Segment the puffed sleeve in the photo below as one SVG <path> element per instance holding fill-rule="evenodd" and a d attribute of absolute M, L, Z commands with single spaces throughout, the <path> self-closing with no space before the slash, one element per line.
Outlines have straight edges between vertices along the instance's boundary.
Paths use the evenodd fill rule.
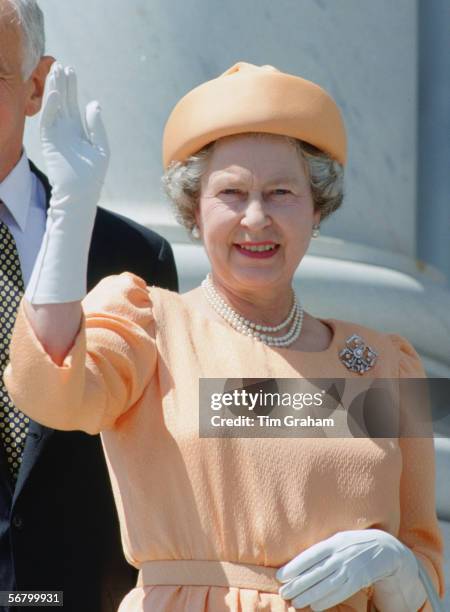
<path fill-rule="evenodd" d="M 155 340 L 155 330 L 150 296 L 145 281 L 130 273 L 105 278 L 83 300 L 83 317 L 81 327 L 72 347 L 61 366 L 56 365 L 45 351 L 34 333 L 21 303 L 10 347 L 10 363 L 5 373 L 5 382 L 15 406 L 36 421 L 51 428 L 63 430 L 80 430 L 93 434 L 113 427 L 116 420 L 138 401 L 155 371 L 157 359 Z"/>
<path fill-rule="evenodd" d="M 428 428 L 420 427 L 421 436 L 411 436 L 411 427 L 406 436 L 400 438 L 399 442 L 402 454 L 402 471 L 400 487 L 400 527 L 398 537 L 405 545 L 409 547 L 422 563 L 441 598 L 444 593 L 443 554 L 443 540 L 438 523 L 435 506 L 435 454 L 432 433 L 431 419 L 428 418 Z M 406 379 L 421 379 L 426 377 L 420 358 L 411 344 L 401 336 L 391 334 L 391 338 L 398 355 L 398 375 L 402 386 Z M 431 607 L 428 601 L 420 610 L 426 612 L 431 612 Z M 405 389 L 414 390 L 414 381 L 406 383 Z M 403 413 L 408 414 L 408 400 L 401 408 Z M 423 412 L 421 418 L 423 424 Z"/>

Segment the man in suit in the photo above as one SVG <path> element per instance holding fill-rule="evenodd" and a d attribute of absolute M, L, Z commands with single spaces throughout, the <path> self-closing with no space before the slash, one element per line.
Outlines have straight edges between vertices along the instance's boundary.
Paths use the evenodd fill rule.
<path fill-rule="evenodd" d="M 9 404 L 3 385 L 0 391 L 0 591 L 64 590 L 64 610 L 90 612 L 115 611 L 121 598 L 134 584 L 137 573 L 123 559 L 115 509 L 99 437 L 77 432 L 58 432 L 22 418 L 21 412 Z M 51 188 L 46 178 L 27 158 L 22 146 L 25 118 L 36 114 L 41 108 L 45 80 L 54 58 L 44 56 L 44 34 L 42 14 L 34 0 L 0 0 L 0 236 L 0 287 L 12 287 L 20 293 L 27 285 L 43 238 Z M 136 273 L 150 283 L 177 290 L 177 277 L 171 247 L 162 237 L 123 217 L 98 208 L 89 255 L 88 288 L 92 288 L 102 277 L 127 270 Z M 1 338 L 0 351 L 3 365 L 7 360 L 9 336 L 12 315 L 8 292 L 0 291 Z M 18 261 L 19 274 L 11 275 L 10 261 Z M 15 438 L 13 416 L 20 422 L 19 435 Z"/>

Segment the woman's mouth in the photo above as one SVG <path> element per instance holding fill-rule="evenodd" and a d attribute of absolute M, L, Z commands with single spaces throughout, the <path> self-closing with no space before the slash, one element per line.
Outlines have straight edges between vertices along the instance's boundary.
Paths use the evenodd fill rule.
<path fill-rule="evenodd" d="M 256 258 L 269 258 L 274 256 L 278 252 L 280 245 L 276 243 L 270 242 L 263 242 L 259 243 L 245 243 L 237 244 L 237 243 L 233 245 L 239 253 L 247 257 Z"/>

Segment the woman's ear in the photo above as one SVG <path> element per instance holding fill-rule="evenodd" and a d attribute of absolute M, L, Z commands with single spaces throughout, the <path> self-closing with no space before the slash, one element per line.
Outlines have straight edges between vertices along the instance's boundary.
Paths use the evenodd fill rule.
<path fill-rule="evenodd" d="M 196 225 L 200 233 L 201 233 L 201 220 L 200 209 L 200 205 L 198 204 L 195 210 L 194 214 Z"/>

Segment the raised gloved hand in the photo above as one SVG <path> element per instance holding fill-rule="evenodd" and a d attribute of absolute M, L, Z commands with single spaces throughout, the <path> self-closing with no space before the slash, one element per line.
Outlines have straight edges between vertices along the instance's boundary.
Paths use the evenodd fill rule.
<path fill-rule="evenodd" d="M 99 102 L 92 102 L 87 105 L 85 113 L 85 129 L 78 106 L 76 74 L 72 68 L 64 68 L 60 63 L 54 63 L 47 79 L 47 91 L 41 118 L 41 143 L 49 180 L 52 186 L 52 195 L 47 216 L 46 232 L 25 295 L 29 302 L 35 304 L 72 302 L 82 299 L 86 293 L 86 278 L 88 254 L 97 205 L 108 166 L 109 152 L 107 137 L 101 118 Z"/>
<path fill-rule="evenodd" d="M 417 612 L 426 601 L 426 594 L 419 577 L 417 562 L 412 552 L 396 538 L 385 531 L 373 529 L 340 532 L 329 538 L 312 546 L 279 569 L 276 575 L 277 580 L 284 583 L 279 592 L 284 599 L 291 600 L 295 608 L 311 607 L 315 611 L 322 611 L 341 603 L 358 591 L 371 585 L 374 587 L 374 605 L 382 612 Z"/>

